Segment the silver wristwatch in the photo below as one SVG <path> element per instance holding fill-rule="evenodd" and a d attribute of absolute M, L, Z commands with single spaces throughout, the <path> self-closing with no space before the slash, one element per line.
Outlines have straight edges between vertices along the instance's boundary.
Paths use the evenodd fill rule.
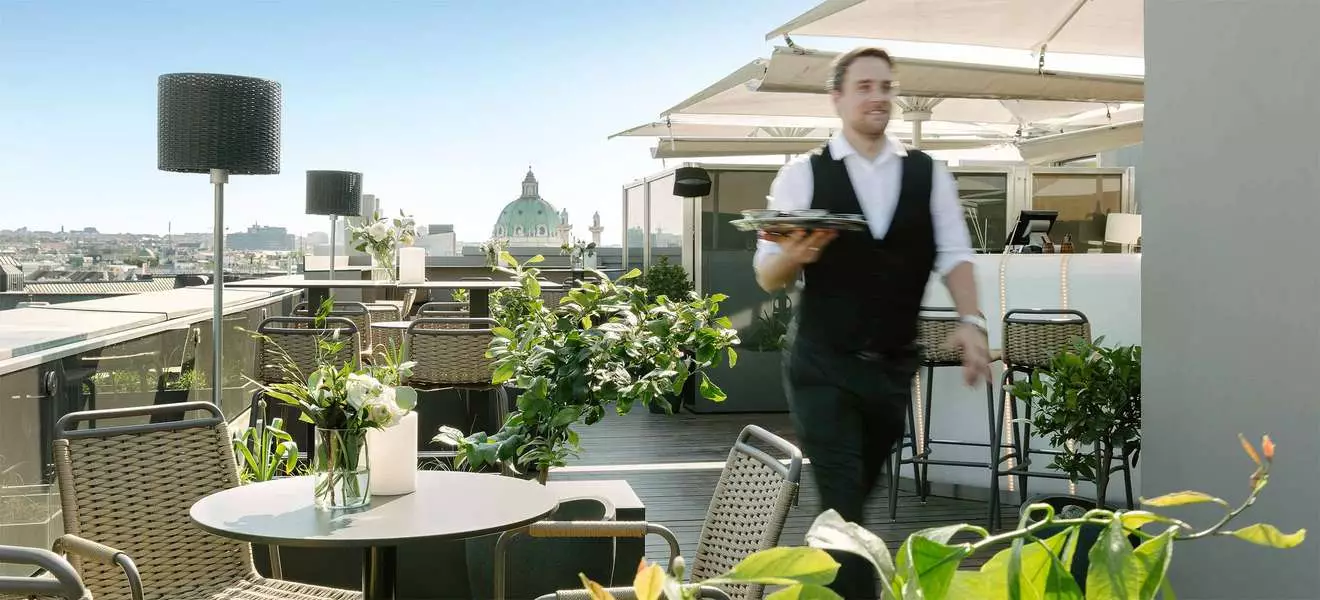
<path fill-rule="evenodd" d="M 973 325 L 983 332 L 988 332 L 988 327 L 985 318 L 979 315 L 963 315 L 958 318 L 959 323 Z"/>

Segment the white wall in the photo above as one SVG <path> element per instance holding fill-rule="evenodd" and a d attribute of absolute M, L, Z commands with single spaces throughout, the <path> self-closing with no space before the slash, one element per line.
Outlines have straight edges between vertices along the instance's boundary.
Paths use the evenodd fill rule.
<path fill-rule="evenodd" d="M 1320 20 L 1320 3 L 1315 0 L 1146 0 L 1147 103 L 1142 176 L 1144 180 L 1143 365 L 1144 418 L 1143 492 L 1146 496 L 1192 488 L 1237 500 L 1247 492 L 1251 464 L 1237 444 L 1236 435 L 1271 434 L 1278 445 L 1278 464 L 1268 490 L 1242 523 L 1271 522 L 1288 531 L 1303 527 L 1320 532 L 1320 287 L 1317 244 L 1320 222 L 1320 56 L 1313 47 Z M 1225 538 L 1178 544 L 1173 563 L 1173 586 L 1182 599 L 1275 599 L 1320 598 L 1320 541 L 1312 538 L 1299 549 L 1280 552 Z M 1214 510 L 1183 513 L 1201 523 L 1218 515 Z"/>

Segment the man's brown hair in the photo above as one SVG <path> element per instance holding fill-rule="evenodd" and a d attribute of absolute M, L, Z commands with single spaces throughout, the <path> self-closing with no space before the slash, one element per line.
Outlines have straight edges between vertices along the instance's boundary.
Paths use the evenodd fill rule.
<path fill-rule="evenodd" d="M 842 91 L 843 81 L 849 68 L 857 59 L 867 57 L 877 58 L 883 60 L 893 69 L 895 64 L 889 54 L 883 49 L 876 47 L 859 47 L 837 56 L 832 64 L 831 75 L 827 83 L 827 91 L 835 92 Z"/>

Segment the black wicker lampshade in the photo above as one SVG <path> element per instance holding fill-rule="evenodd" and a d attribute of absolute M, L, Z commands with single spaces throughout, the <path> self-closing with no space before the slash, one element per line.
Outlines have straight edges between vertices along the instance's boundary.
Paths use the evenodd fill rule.
<path fill-rule="evenodd" d="M 255 175 L 276 174 L 280 172 L 281 124 L 281 88 L 279 82 L 242 76 L 200 73 L 174 73 L 160 76 L 158 82 L 158 169 L 171 172 L 206 173 L 220 168 L 236 175 Z"/>
<path fill-rule="evenodd" d="M 306 214 L 319 215 L 359 216 L 361 208 L 362 187 L 363 177 L 361 173 L 344 171 L 322 170 L 308 170 L 307 174 L 306 187 Z"/>
<path fill-rule="evenodd" d="M 674 177 L 673 195 L 688 198 L 704 197 L 710 194 L 712 184 L 708 171 L 699 167 L 681 167 L 675 170 Z"/>

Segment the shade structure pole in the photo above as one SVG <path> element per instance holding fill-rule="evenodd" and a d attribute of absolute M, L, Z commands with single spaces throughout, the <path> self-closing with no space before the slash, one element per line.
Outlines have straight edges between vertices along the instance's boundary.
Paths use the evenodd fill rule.
<path fill-rule="evenodd" d="M 222 350 L 224 310 L 223 295 L 224 275 L 224 186 L 228 180 L 229 171 L 224 169 L 210 169 L 210 180 L 214 187 L 213 276 L 213 360 L 212 373 L 213 403 L 217 406 L 221 406 L 222 382 Z"/>
<path fill-rule="evenodd" d="M 914 149 L 921 149 L 922 145 L 922 132 L 923 120 L 916 120 L 912 122 L 912 144 Z"/>

